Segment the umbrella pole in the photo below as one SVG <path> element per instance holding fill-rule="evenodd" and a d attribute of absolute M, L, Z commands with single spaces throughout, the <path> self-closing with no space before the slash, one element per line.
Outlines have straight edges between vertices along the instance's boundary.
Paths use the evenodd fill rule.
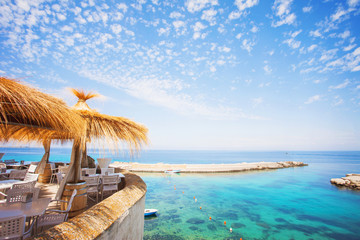
<path fill-rule="evenodd" d="M 81 141 L 79 138 L 75 138 L 74 141 L 72 150 L 70 163 L 68 172 L 67 172 L 60 185 L 58 191 L 56 195 L 56 199 L 59 200 L 61 199 L 66 183 L 70 182 L 75 183 L 79 181 L 80 175 L 79 163 L 81 159 L 80 158 L 79 153 L 80 155 L 80 145 Z M 78 174 L 75 173 L 78 171 Z"/>
<path fill-rule="evenodd" d="M 88 168 L 88 164 L 87 153 L 87 148 L 86 144 L 85 144 L 82 150 L 82 157 L 81 164 L 81 168 Z"/>
<path fill-rule="evenodd" d="M 45 152 L 42 158 L 35 171 L 35 173 L 39 174 L 43 174 L 46 167 L 46 165 L 49 161 L 50 150 L 51 140 L 48 139 L 43 142 L 43 144 Z"/>

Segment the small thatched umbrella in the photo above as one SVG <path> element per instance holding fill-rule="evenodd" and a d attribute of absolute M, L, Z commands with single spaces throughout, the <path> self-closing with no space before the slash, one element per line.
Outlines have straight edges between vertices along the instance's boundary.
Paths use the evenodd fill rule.
<path fill-rule="evenodd" d="M 6 141 L 13 140 L 25 142 L 36 141 L 44 143 L 45 149 L 49 147 L 48 141 L 54 138 L 69 139 L 75 135 L 81 135 L 84 130 L 83 124 L 84 120 L 79 116 L 74 114 L 62 100 L 41 92 L 33 88 L 20 83 L 14 80 L 3 77 L 0 77 L 0 141 Z M 48 151 L 45 152 L 43 159 L 37 171 L 42 173 L 48 159 Z"/>
<path fill-rule="evenodd" d="M 135 150 L 135 151 L 139 150 L 142 145 L 147 143 L 147 135 L 148 129 L 144 126 L 122 117 L 116 117 L 98 113 L 97 111 L 92 109 L 87 105 L 86 100 L 88 100 L 99 95 L 91 93 L 86 94 L 82 91 L 71 89 L 74 94 L 78 97 L 78 101 L 71 109 L 78 114 L 84 119 L 86 120 L 84 135 L 80 137 L 75 137 L 72 153 L 70 169 L 60 186 L 57 196 L 57 198 L 60 198 L 66 182 L 71 182 L 76 183 L 80 181 L 81 161 L 86 162 L 86 142 L 90 142 L 94 140 L 102 140 L 107 143 L 116 148 L 121 147 L 118 145 L 124 142 L 128 144 L 130 151 Z"/>

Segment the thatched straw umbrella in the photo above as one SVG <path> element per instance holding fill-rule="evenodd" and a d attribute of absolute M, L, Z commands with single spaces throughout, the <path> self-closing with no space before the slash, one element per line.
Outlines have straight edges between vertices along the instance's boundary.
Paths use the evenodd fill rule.
<path fill-rule="evenodd" d="M 83 91 L 72 89 L 70 90 L 78 97 L 78 101 L 71 109 L 85 119 L 85 130 L 83 136 L 74 138 L 74 142 L 71 160 L 74 165 L 71 165 L 68 173 L 61 184 L 56 198 L 60 198 L 66 183 L 71 182 L 76 183 L 80 181 L 81 162 L 86 162 L 86 142 L 90 142 L 94 140 L 100 140 L 108 146 L 111 146 L 116 149 L 119 148 L 121 143 L 126 143 L 131 151 L 136 151 L 140 149 L 142 145 L 147 143 L 147 135 L 148 129 L 144 126 L 122 117 L 116 117 L 98 113 L 97 111 L 92 109 L 87 105 L 86 100 L 98 96 L 98 94 L 90 93 L 86 93 Z"/>
<path fill-rule="evenodd" d="M 41 92 L 33 88 L 20 83 L 14 80 L 3 77 L 0 77 L 0 141 L 6 141 L 13 140 L 25 142 L 36 141 L 44 143 L 45 153 L 43 158 L 37 170 L 41 174 L 48 160 L 48 151 L 50 139 L 70 139 L 70 136 L 82 135 L 84 130 L 83 124 L 84 120 L 79 116 L 73 113 L 62 100 Z"/>

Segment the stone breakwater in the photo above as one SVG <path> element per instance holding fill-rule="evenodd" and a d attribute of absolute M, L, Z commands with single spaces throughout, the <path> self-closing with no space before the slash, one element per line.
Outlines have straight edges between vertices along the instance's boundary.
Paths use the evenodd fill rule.
<path fill-rule="evenodd" d="M 277 169 L 293 167 L 308 166 L 302 162 L 288 161 L 284 162 L 266 162 L 248 163 L 222 164 L 166 164 L 162 163 L 152 164 L 143 164 L 137 163 L 115 162 L 109 166 L 119 168 L 125 169 L 132 172 L 163 172 L 167 170 L 179 170 L 183 173 L 215 173 L 234 172 L 251 171 L 260 170 Z"/>
<path fill-rule="evenodd" d="M 338 178 L 334 178 L 329 181 L 333 184 L 334 184 L 338 186 L 346 187 L 352 189 L 360 190 L 360 174 L 346 174 L 346 177 Z"/>

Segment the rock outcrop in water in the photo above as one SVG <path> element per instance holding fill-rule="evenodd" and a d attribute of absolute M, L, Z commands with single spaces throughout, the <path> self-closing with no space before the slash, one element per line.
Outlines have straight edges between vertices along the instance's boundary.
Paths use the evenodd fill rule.
<path fill-rule="evenodd" d="M 331 183 L 336 185 L 339 186 L 345 187 L 356 190 L 360 190 L 360 174 L 346 174 L 346 177 L 338 178 L 334 178 L 330 180 Z"/>
<path fill-rule="evenodd" d="M 166 164 L 162 163 L 152 164 L 130 163 L 116 162 L 110 165 L 112 167 L 122 168 L 134 172 L 164 172 L 165 170 L 174 169 L 179 170 L 183 173 L 219 173 L 249 171 L 260 170 L 277 169 L 293 167 L 308 166 L 302 162 L 288 161 L 283 162 L 262 162 L 250 163 L 242 162 L 244 163 L 224 164 Z"/>

